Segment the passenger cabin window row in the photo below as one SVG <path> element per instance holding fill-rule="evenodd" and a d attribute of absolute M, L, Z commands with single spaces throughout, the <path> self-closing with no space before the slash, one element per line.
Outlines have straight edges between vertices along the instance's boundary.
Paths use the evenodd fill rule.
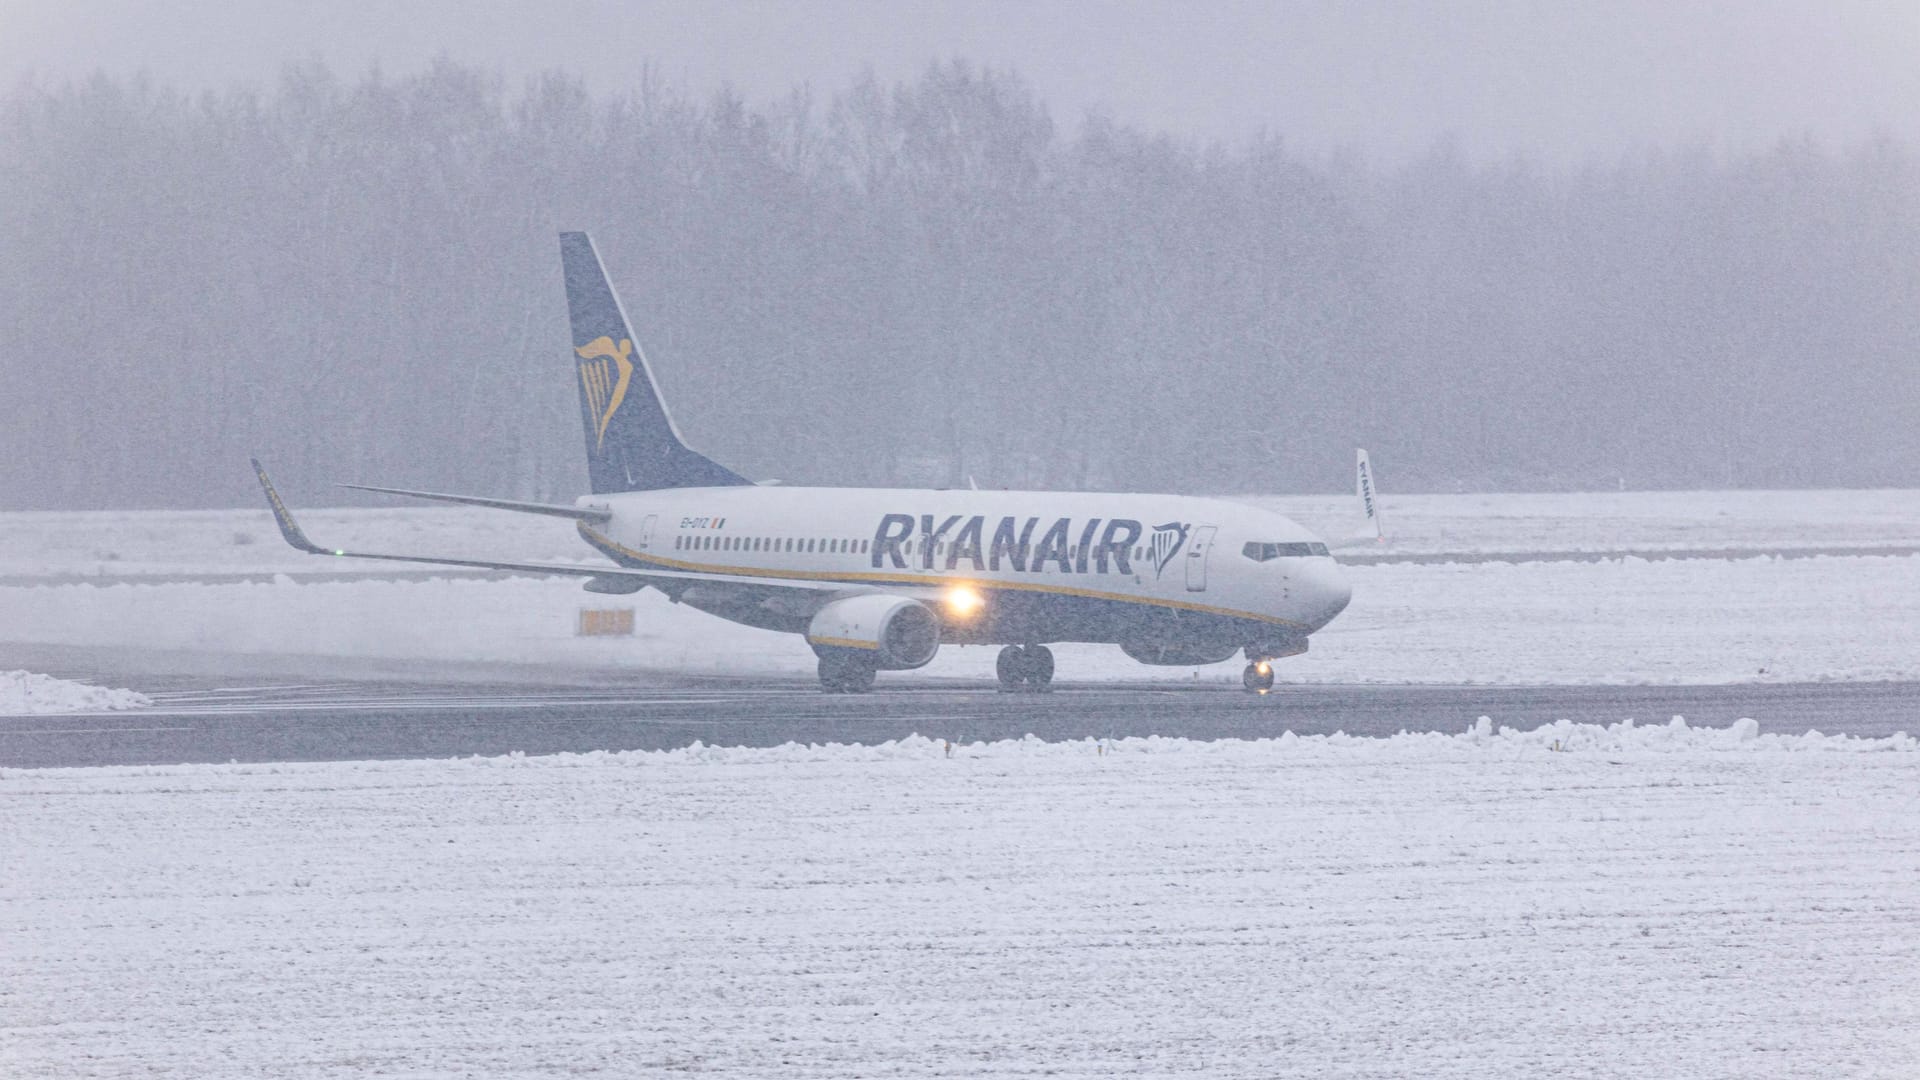
<path fill-rule="evenodd" d="M 1324 543 L 1293 542 L 1279 543 L 1248 542 L 1243 548 L 1243 555 L 1251 560 L 1262 562 L 1284 557 L 1328 556 L 1330 552 Z"/>
<path fill-rule="evenodd" d="M 856 554 L 867 554 L 870 541 L 865 540 L 810 538 L 780 538 L 707 535 L 686 536 L 675 536 L 674 545 L 675 550 Z"/>

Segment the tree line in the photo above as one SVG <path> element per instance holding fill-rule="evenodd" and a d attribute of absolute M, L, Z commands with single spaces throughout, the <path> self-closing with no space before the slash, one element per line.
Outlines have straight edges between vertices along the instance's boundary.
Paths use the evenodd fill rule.
<path fill-rule="evenodd" d="M 1920 474 L 1920 175 L 1911 147 L 1885 139 L 1839 149 L 1794 139 L 1757 153 L 1656 148 L 1581 167 L 1472 163 L 1445 144 L 1406 164 L 1302 156 L 1274 136 L 1202 145 L 1092 114 L 1063 127 L 1017 74 L 949 61 L 895 86 L 862 76 L 826 99 L 804 91 L 756 108 L 725 89 L 701 98 L 643 72 L 630 90 L 598 97 L 561 72 L 514 86 L 490 71 L 443 60 L 415 77 L 344 80 L 317 63 L 290 67 L 275 86 L 190 96 L 136 77 L 16 87 L 0 104 L 0 509 L 229 506 L 253 501 L 246 456 L 261 452 L 294 493 L 344 479 L 553 499 L 581 491 L 585 473 L 555 234 L 591 230 L 688 440 L 741 473 L 793 482 L 1249 492 L 1335 490 L 1347 483 L 1352 446 L 1367 445 L 1395 490 L 1904 485 Z"/>

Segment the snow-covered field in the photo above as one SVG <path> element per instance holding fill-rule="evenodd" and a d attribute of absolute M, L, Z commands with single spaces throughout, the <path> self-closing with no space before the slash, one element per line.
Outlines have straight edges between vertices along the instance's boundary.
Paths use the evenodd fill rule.
<path fill-rule="evenodd" d="M 1393 553 L 1480 554 L 1495 552 L 1657 550 L 1680 548 L 1744 549 L 1760 552 L 1783 548 L 1920 544 L 1920 490 L 1722 491 L 1549 494 L 1382 495 L 1379 503 Z M 343 572 L 393 573 L 390 565 L 318 561 L 283 545 L 265 508 L 248 510 L 32 513 L 0 513 L 0 578 L 63 575 L 133 576 L 204 573 Z M 287 491 L 305 528 L 318 542 L 362 550 L 425 549 L 453 554 L 592 561 L 595 557 L 564 522 L 494 511 L 409 505 L 377 509 L 307 508 L 307 493 Z M 1247 496 L 1242 500 L 1287 514 L 1331 538 L 1350 534 L 1358 523 L 1352 495 L 1331 496 Z"/>
<path fill-rule="evenodd" d="M 545 669 L 760 675 L 809 675 L 815 658 L 799 639 L 738 627 L 673 605 L 652 591 L 629 598 L 592 598 L 570 580 L 391 580 L 141 584 L 141 576 L 216 572 L 392 572 L 387 565 L 306 557 L 282 545 L 264 511 L 189 513 L 0 515 L 0 619 L 0 642 L 258 654 L 535 665 Z M 1920 557 L 1847 555 L 1788 560 L 1757 554 L 1726 560 L 1398 564 L 1349 567 L 1356 593 L 1350 609 L 1314 639 L 1312 653 L 1281 665 L 1282 680 L 1321 682 L 1617 683 L 1920 678 Z M 1400 497 L 1383 503 L 1398 551 L 1455 552 L 1691 548 L 1763 551 L 1770 548 L 1920 543 L 1920 492 L 1735 492 Z M 319 510 L 305 515 L 316 538 L 378 549 L 593 561 L 565 523 L 480 510 Z M 1235 681 L 1236 664 L 1184 669 L 1142 668 L 1108 645 L 1059 648 L 1061 679 Z M 581 607 L 628 607 L 637 613 L 634 638 L 585 639 L 574 636 Z M 991 678 L 993 649 L 949 649 L 917 676 Z M 1345 504 L 1340 499 L 1261 499 L 1334 532 Z M 63 574 L 108 575 L 96 582 L 20 580 Z"/>
<path fill-rule="evenodd" d="M 138 1076 L 947 1075 L 1916 1077 L 1920 1063 L 1920 746 L 1912 739 L 1756 738 L 1749 722 L 1728 731 L 1562 727 L 1537 732 L 1233 742 L 1004 743 L 944 749 L 939 743 L 410 762 L 0 772 L 0 1071 L 11 1077 Z"/>
<path fill-rule="evenodd" d="M 1920 1076 L 1920 743 L 1758 735 L 1746 720 L 1729 731 L 1629 727 L 1243 742 L 904 744 L 431 761 L 0 772 L 0 1076 L 632 1075 L 1781 1076 Z M 0 642 L 741 675 L 811 672 L 806 646 L 669 605 L 660 595 L 589 598 L 572 581 L 443 579 L 140 584 L 126 578 L 350 569 L 285 550 L 263 513 L 0 516 Z M 1352 567 L 1355 602 L 1282 677 L 1322 681 L 1641 682 L 1920 678 L 1920 558 L 1756 556 L 1723 560 L 1400 564 Z M 1920 492 L 1408 497 L 1384 503 L 1398 552 L 1899 546 L 1920 539 Z M 563 525 L 498 514 L 384 509 L 305 514 L 323 542 L 531 558 L 589 558 Z M 92 709 L 138 703 L 19 672 L 0 678 L 0 714 L 19 698 Z M 1063 647 L 1062 678 L 1193 678 L 1196 672 L 1137 667 L 1112 648 Z M 576 638 L 582 606 L 633 606 L 634 638 Z M 947 649 L 926 674 L 991 679 L 991 649 Z M 1273 500 L 1333 534 L 1343 502 Z"/>

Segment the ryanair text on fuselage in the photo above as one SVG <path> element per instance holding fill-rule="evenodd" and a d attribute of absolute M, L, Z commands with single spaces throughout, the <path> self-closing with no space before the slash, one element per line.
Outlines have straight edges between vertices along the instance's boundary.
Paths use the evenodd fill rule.
<path fill-rule="evenodd" d="M 1147 531 L 1139 520 L 1090 518 L 1076 529 L 1072 518 L 1059 517 L 1042 531 L 1040 517 L 1001 517 L 988 534 L 988 516 L 949 515 L 942 521 L 929 514 L 890 513 L 883 516 L 875 530 L 870 556 L 872 568 L 907 569 L 911 554 L 922 569 L 956 570 L 964 560 L 976 571 L 1054 572 L 1133 575 L 1133 551 Z M 1176 522 L 1153 526 L 1153 542 L 1146 547 L 1146 560 L 1158 576 L 1185 545 L 1189 525 Z M 917 551 L 907 548 L 917 540 Z"/>

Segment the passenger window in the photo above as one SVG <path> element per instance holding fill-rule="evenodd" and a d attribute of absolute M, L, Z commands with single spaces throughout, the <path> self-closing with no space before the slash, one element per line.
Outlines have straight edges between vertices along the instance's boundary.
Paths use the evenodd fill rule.
<path fill-rule="evenodd" d="M 864 554 L 868 553 L 869 544 L 868 540 L 863 539 L 859 543 L 859 547 L 860 553 Z"/>

